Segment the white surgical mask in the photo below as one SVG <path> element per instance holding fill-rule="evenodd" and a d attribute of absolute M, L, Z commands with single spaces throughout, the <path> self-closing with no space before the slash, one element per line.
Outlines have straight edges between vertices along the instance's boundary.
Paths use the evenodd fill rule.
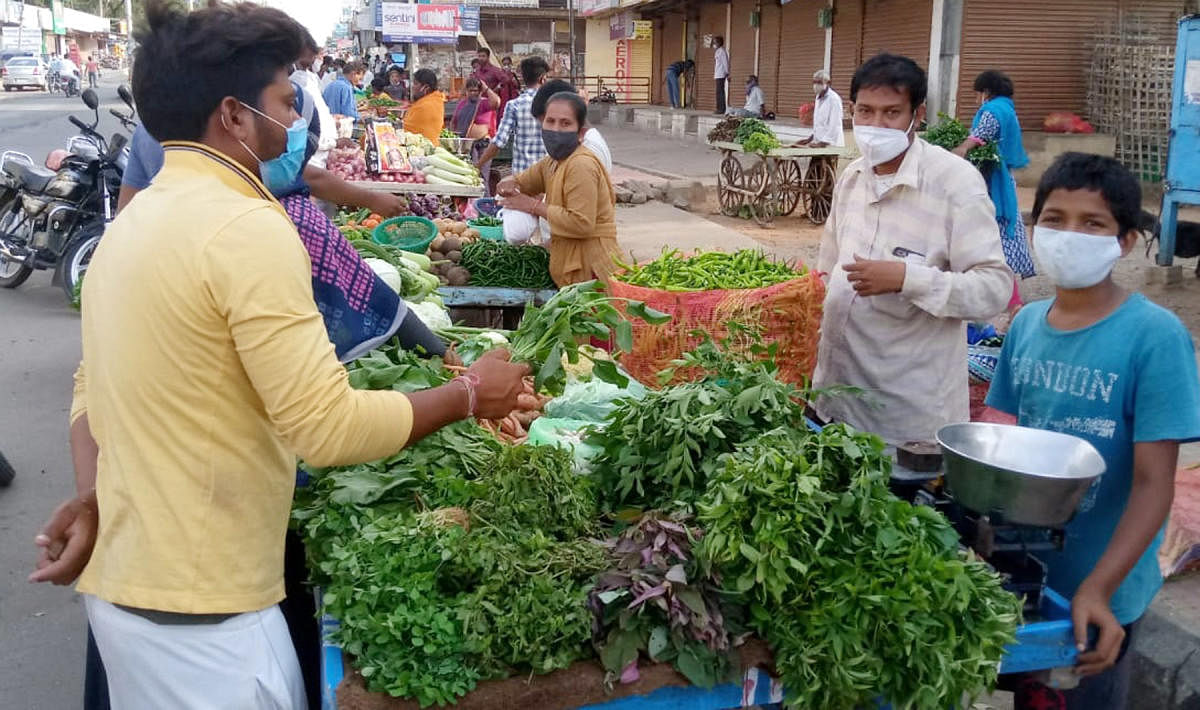
<path fill-rule="evenodd" d="M 1064 231 L 1041 226 L 1034 226 L 1033 244 L 1038 263 L 1043 273 L 1058 287 L 1066 289 L 1082 289 L 1096 285 L 1110 274 L 1122 251 L 1116 235 L 1101 236 L 1070 231 Z"/>
<path fill-rule="evenodd" d="M 813 84 L 813 90 L 816 95 L 820 95 L 824 91 L 825 87 L 823 84 Z"/>
<path fill-rule="evenodd" d="M 853 132 L 857 146 L 869 166 L 873 168 L 881 164 L 886 163 L 900 155 L 910 146 L 909 133 L 912 129 L 915 122 L 915 116 L 907 130 L 902 131 L 897 129 L 875 126 L 864 126 L 854 125 Z"/>

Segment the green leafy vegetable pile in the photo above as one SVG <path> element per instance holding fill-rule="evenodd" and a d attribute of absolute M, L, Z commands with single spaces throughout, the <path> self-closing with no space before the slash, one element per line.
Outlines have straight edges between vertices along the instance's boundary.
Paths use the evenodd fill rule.
<path fill-rule="evenodd" d="M 628 505 L 647 509 L 685 507 L 704 491 L 710 477 L 720 467 L 719 455 L 732 452 L 736 446 L 776 427 L 804 427 L 803 408 L 799 401 L 800 391 L 793 385 L 776 379 L 775 345 L 750 344 L 748 359 L 733 354 L 735 340 L 747 334 L 737 328 L 720 345 L 708 339 L 676 363 L 676 367 L 697 368 L 714 374 L 708 378 L 648 392 L 644 398 L 620 400 L 603 428 L 587 438 L 587 443 L 602 449 L 594 463 L 606 504 L 614 510 Z M 669 379 L 671 370 L 663 374 Z"/>
<path fill-rule="evenodd" d="M 588 598 L 595 617 L 593 638 L 610 678 L 619 676 L 623 682 L 636 681 L 639 655 L 655 662 L 672 662 L 695 686 L 710 687 L 730 677 L 732 667 L 727 652 L 733 643 L 726 624 L 717 579 L 700 571 L 693 553 L 693 543 L 701 531 L 669 518 L 648 513 L 607 545 L 615 559 L 615 567 L 599 577 Z"/>
<path fill-rule="evenodd" d="M 751 626 L 770 642 L 788 702 L 795 706 L 854 710 L 882 696 L 898 707 L 936 708 L 957 707 L 964 695 L 975 696 L 994 684 L 1005 645 L 1013 641 L 1022 602 L 1001 587 L 1001 579 L 984 564 L 959 549 L 956 532 L 939 512 L 894 498 L 887 488 L 890 464 L 880 439 L 836 424 L 816 433 L 786 428 L 762 435 L 723 459 L 698 506 L 698 520 L 707 532 L 700 553 L 750 606 Z"/>
<path fill-rule="evenodd" d="M 780 146 L 780 142 L 771 129 L 761 119 L 747 118 L 741 121 L 737 127 L 735 135 L 736 142 L 740 143 L 744 151 L 765 154 Z"/>
<path fill-rule="evenodd" d="M 958 119 L 939 111 L 937 123 L 929 127 L 923 135 L 924 140 L 951 151 L 956 148 L 971 135 L 969 129 Z M 1000 158 L 995 140 L 972 148 L 967 152 L 966 158 L 978 167 L 985 167 L 991 163 L 999 162 Z"/>
<path fill-rule="evenodd" d="M 470 272 L 469 285 L 483 287 L 521 288 L 540 289 L 553 288 L 554 284 L 549 271 L 549 253 L 545 248 L 534 245 L 513 246 L 501 241 L 481 239 L 462 246 L 462 254 L 459 264 Z"/>
<path fill-rule="evenodd" d="M 617 280 L 634 285 L 668 291 L 695 291 L 719 289 L 757 289 L 795 279 L 807 273 L 803 267 L 797 268 L 784 262 L 773 260 L 760 250 L 745 249 L 731 253 L 714 251 L 686 257 L 677 250 L 664 251 L 660 257 L 647 263 L 635 265 L 621 265 L 623 270 L 614 276 Z"/>

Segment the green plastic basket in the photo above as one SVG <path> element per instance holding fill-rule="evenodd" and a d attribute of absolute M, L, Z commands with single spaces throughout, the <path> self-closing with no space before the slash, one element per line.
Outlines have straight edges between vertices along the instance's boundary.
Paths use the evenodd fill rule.
<path fill-rule="evenodd" d="M 434 239 L 437 235 L 437 226 L 427 218 L 415 216 L 402 216 L 388 219 L 380 223 L 372 232 L 372 240 L 379 244 L 390 245 L 412 253 L 425 253 Z M 392 225 L 397 225 L 394 233 L 389 235 L 387 228 Z"/>
<path fill-rule="evenodd" d="M 504 241 L 504 230 L 503 226 L 487 226 L 477 224 L 475 220 L 469 220 L 466 224 L 479 232 L 481 238 L 496 241 Z"/>

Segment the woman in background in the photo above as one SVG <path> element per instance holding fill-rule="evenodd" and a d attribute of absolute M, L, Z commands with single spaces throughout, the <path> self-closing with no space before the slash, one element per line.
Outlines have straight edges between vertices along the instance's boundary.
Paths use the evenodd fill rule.
<path fill-rule="evenodd" d="M 1011 171 L 1028 165 L 1029 160 L 1023 147 L 1020 127 L 1013 100 L 1014 87 L 1010 78 L 999 70 L 987 70 L 978 75 L 973 84 L 980 106 L 975 116 L 969 137 L 953 151 L 963 158 L 971 148 L 994 142 L 1001 159 L 986 176 L 990 196 L 994 204 L 1006 262 L 1015 274 L 1023 279 L 1035 275 L 1035 271 L 1025 227 L 1018 204 L 1015 178 Z M 1018 285 L 1014 283 L 1013 296 L 1009 305 L 1010 312 L 1021 305 Z"/>

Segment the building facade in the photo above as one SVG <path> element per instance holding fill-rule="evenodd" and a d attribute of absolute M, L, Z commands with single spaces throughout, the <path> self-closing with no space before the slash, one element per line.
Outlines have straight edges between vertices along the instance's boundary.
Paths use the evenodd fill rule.
<path fill-rule="evenodd" d="M 884 50 L 912 57 L 930 73 L 930 115 L 942 111 L 968 119 L 976 109 L 972 83 L 980 71 L 996 68 L 1010 74 L 1016 87 L 1018 114 L 1026 128 L 1040 128 L 1043 117 L 1052 110 L 1084 113 L 1091 41 L 1097 31 L 1120 24 L 1123 30 L 1174 39 L 1177 18 L 1197 9 L 1195 0 L 1037 0 L 751 0 L 580 0 L 579 7 L 587 22 L 589 75 L 618 73 L 617 58 L 626 53 L 625 72 L 633 72 L 629 82 L 649 81 L 651 102 L 665 105 L 664 71 L 672 62 L 691 57 L 696 63 L 696 86 L 687 88 L 687 105 L 705 111 L 716 107 L 711 37 L 722 35 L 730 55 L 729 105 L 739 105 L 746 76 L 756 74 L 767 98 L 766 108 L 781 117 L 795 117 L 799 106 L 812 100 L 811 75 L 820 68 L 831 72 L 835 89 L 848 101 L 851 76 L 861 61 Z M 612 30 L 616 26 L 632 28 L 636 21 L 649 22 L 649 31 L 635 40 Z"/>

